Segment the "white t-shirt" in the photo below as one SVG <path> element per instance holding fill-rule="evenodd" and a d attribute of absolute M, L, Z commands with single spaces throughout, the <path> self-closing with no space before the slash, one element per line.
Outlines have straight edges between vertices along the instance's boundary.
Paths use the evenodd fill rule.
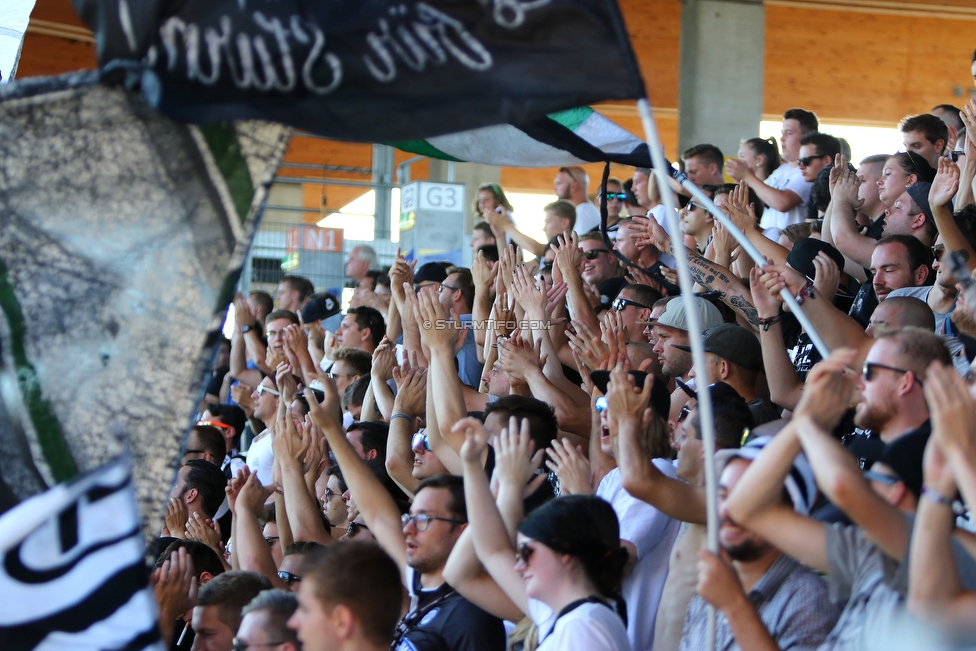
<path fill-rule="evenodd" d="M 538 627 L 540 643 L 536 651 L 630 651 L 626 630 L 621 619 L 610 607 L 596 603 L 584 603 L 556 620 L 554 629 L 553 622 L 556 614 L 543 602 L 529 598 L 529 615 Z"/>
<path fill-rule="evenodd" d="M 785 212 L 776 210 L 767 206 L 762 216 L 760 225 L 767 237 L 776 240 L 779 235 L 779 231 L 789 225 L 804 222 L 808 212 L 807 206 L 811 192 L 813 183 L 805 181 L 799 167 L 791 168 L 788 163 L 784 163 L 764 181 L 767 186 L 781 191 L 790 190 L 797 194 L 802 202 L 790 210 Z M 765 233 L 769 229 L 776 229 L 776 232 Z"/>
<path fill-rule="evenodd" d="M 634 544 L 637 549 L 638 561 L 624 578 L 622 594 L 627 605 L 627 635 L 634 651 L 648 651 L 653 648 L 655 622 L 662 591 L 668 574 L 670 552 L 680 527 L 679 522 L 665 515 L 649 504 L 632 496 L 623 489 L 619 469 L 613 469 L 605 476 L 595 494 L 611 503 L 620 521 L 620 538 Z M 675 469 L 671 461 L 664 459 L 653 459 L 654 466 L 668 477 L 675 477 Z"/>
<path fill-rule="evenodd" d="M 263 486 L 268 486 L 272 484 L 272 469 L 274 458 L 270 431 L 266 429 L 257 437 L 252 441 L 248 450 L 246 458 L 246 463 L 252 473 L 257 474 L 258 479 Z"/>
<path fill-rule="evenodd" d="M 599 227 L 601 222 L 600 213 L 595 205 L 588 201 L 576 206 L 576 220 L 574 230 L 577 234 L 582 234 Z"/>

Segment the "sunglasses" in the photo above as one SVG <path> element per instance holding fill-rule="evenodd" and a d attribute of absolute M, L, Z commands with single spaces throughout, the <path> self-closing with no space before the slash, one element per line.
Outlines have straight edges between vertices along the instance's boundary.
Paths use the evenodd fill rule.
<path fill-rule="evenodd" d="M 798 164 L 805 167 L 808 166 L 815 160 L 824 158 L 825 156 L 820 155 L 816 156 L 811 156 L 800 158 L 798 160 Z"/>
<path fill-rule="evenodd" d="M 695 201 L 688 201 L 688 202 L 685 207 L 686 207 L 687 211 L 690 212 L 703 207 L 700 203 L 695 203 Z"/>
<path fill-rule="evenodd" d="M 651 309 L 644 305 L 627 299 L 619 298 L 615 298 L 611 305 L 611 309 L 618 312 L 624 310 L 628 305 L 646 309 Z"/>
<path fill-rule="evenodd" d="M 219 429 L 228 430 L 235 430 L 232 426 L 225 423 L 214 421 L 205 421 L 201 420 L 196 422 L 196 426 L 208 426 L 215 427 Z"/>
<path fill-rule="evenodd" d="M 458 287 L 451 286 L 445 283 L 440 283 L 438 286 L 438 292 L 442 291 L 446 288 L 452 290 L 450 291 L 455 291 L 459 289 Z"/>
<path fill-rule="evenodd" d="M 535 550 L 534 548 L 525 543 L 520 543 L 517 548 L 515 561 L 517 565 L 520 561 L 526 565 L 528 565 L 529 561 Z"/>
<path fill-rule="evenodd" d="M 605 249 L 592 249 L 584 252 L 583 251 L 583 255 L 586 260 L 593 260 L 597 258 L 600 254 L 604 253 L 608 254 L 612 252 Z"/>
<path fill-rule="evenodd" d="M 359 534 L 360 529 L 368 531 L 370 529 L 366 524 L 357 522 L 348 523 L 346 535 L 348 538 L 352 538 Z"/>
<path fill-rule="evenodd" d="M 431 449 L 428 438 L 426 434 L 422 432 L 418 432 L 412 436 L 411 447 L 414 448 L 418 448 L 422 447 L 426 451 L 431 451 Z"/>
<path fill-rule="evenodd" d="M 286 582 L 289 587 L 294 583 L 302 581 L 302 577 L 287 571 L 282 570 L 278 570 L 277 575 L 280 579 Z"/>
<path fill-rule="evenodd" d="M 275 396 L 280 396 L 279 392 L 268 387 L 264 385 L 258 385 L 255 391 L 258 396 L 260 396 L 267 392 Z"/>
<path fill-rule="evenodd" d="M 945 252 L 945 245 L 935 245 L 930 248 L 932 253 L 934 261 L 939 261 Z"/>
<path fill-rule="evenodd" d="M 418 293 L 424 288 L 433 286 L 438 285 L 438 283 L 432 282 L 420 282 L 422 283 L 417 283 L 413 285 L 413 292 Z"/>
<path fill-rule="evenodd" d="M 595 401 L 595 408 L 598 413 L 602 413 L 608 409 L 608 402 L 606 396 L 599 396 Z"/>
<path fill-rule="evenodd" d="M 865 381 L 873 381 L 875 369 L 882 369 L 902 374 L 906 374 L 910 372 L 909 370 L 872 362 L 865 362 L 862 369 L 862 373 Z M 922 381 L 913 375 L 913 381 L 918 383 L 920 387 L 924 386 Z"/>
<path fill-rule="evenodd" d="M 627 196 L 626 193 L 620 192 L 622 193 L 616 193 L 608 192 L 604 194 L 607 201 L 612 201 L 616 200 L 621 201 L 625 201 Z"/>
<path fill-rule="evenodd" d="M 686 404 L 681 409 L 677 417 L 677 423 L 682 423 L 689 416 L 691 412 L 691 408 Z"/>
<path fill-rule="evenodd" d="M 873 471 L 864 471 L 863 475 L 866 479 L 880 482 L 889 485 L 893 485 L 901 481 L 900 478 Z"/>

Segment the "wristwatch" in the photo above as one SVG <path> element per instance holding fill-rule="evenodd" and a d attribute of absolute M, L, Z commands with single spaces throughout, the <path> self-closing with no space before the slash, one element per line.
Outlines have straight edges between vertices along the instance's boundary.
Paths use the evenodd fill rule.
<path fill-rule="evenodd" d="M 255 329 L 254 325 L 253 324 L 251 325 L 243 325 L 241 329 L 242 334 L 245 334 Z"/>

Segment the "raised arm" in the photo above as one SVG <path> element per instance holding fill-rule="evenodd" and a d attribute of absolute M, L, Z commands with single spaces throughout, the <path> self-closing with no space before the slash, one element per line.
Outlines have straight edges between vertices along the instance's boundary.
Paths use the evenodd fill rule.
<path fill-rule="evenodd" d="M 480 422 L 467 417 L 456 426 L 456 433 L 465 436 L 461 454 L 464 471 L 464 485 L 469 524 L 477 555 L 487 571 L 520 612 L 528 613 L 528 597 L 525 591 L 525 584 L 514 567 L 515 548 L 506 528 L 506 524 L 494 502 L 481 460 L 487 444 L 487 437 Z M 516 448 L 529 451 L 531 444 L 527 420 L 519 428 L 512 419 L 512 424 L 499 435 L 496 447 Z M 508 490 L 517 490 L 520 496 L 524 483 L 520 487 L 508 486 Z"/>
<path fill-rule="evenodd" d="M 783 316 L 782 305 L 777 288 L 782 280 L 756 266 L 750 273 L 753 300 L 757 308 L 758 319 L 764 322 L 759 329 L 764 364 L 771 401 L 780 406 L 790 410 L 794 409 L 799 401 L 804 386 L 797 374 L 786 348 L 781 322 Z M 772 289 L 767 288 L 768 281 Z"/>
<path fill-rule="evenodd" d="M 733 159 L 726 162 L 726 172 L 738 181 L 744 181 L 766 205 L 785 213 L 803 202 L 802 198 L 791 190 L 780 190 L 773 188 L 757 177 L 749 167 L 741 161 Z"/>
<path fill-rule="evenodd" d="M 494 297 L 493 292 L 494 283 L 500 268 L 498 264 L 490 269 L 482 251 L 476 251 L 473 259 L 471 268 L 472 278 L 475 289 L 474 301 L 472 308 L 472 322 L 479 325 L 486 322 L 491 312 Z M 479 347 L 483 346 L 487 337 L 487 327 L 474 327 L 475 342 Z"/>
<path fill-rule="evenodd" d="M 451 320 L 438 301 L 436 296 L 429 292 L 423 292 L 417 298 L 419 315 L 423 322 L 420 332 L 423 343 L 430 349 L 430 370 L 431 392 L 428 397 L 433 401 L 441 434 L 453 450 L 458 452 L 463 442 L 459 435 L 451 433 L 452 426 L 467 415 L 462 390 L 462 384 L 455 368 L 455 345 L 459 339 L 464 337 L 464 329 L 460 327 L 460 322 L 456 315 Z"/>
<path fill-rule="evenodd" d="M 342 417 L 339 397 L 334 383 L 329 377 L 323 381 L 325 392 L 325 400 L 320 404 L 311 390 L 306 389 L 304 394 L 309 404 L 313 421 L 324 435 L 342 472 L 343 478 L 370 531 L 380 545 L 396 562 L 401 571 L 401 577 L 406 586 L 406 557 L 405 538 L 401 524 L 399 510 L 388 492 L 356 452 L 346 437 L 346 432 L 342 425 Z"/>
<path fill-rule="evenodd" d="M 324 444 L 315 438 L 314 433 L 310 427 L 297 428 L 290 408 L 280 421 L 272 441 L 272 445 L 276 462 L 280 465 L 284 500 L 290 517 L 289 521 L 294 541 L 312 541 L 330 545 L 333 541 L 322 519 L 321 509 L 314 496 L 309 491 L 305 479 L 305 470 L 303 463 L 306 457 L 317 464 L 319 457 L 314 449 L 322 445 L 324 453 Z"/>
<path fill-rule="evenodd" d="M 256 474 L 245 474 L 246 479 L 237 497 L 235 507 L 235 534 L 234 547 L 240 569 L 255 571 L 269 578 L 275 587 L 284 588 L 288 587 L 277 577 L 277 570 L 268 545 L 264 538 L 259 519 L 263 515 L 264 506 L 269 494 L 259 481 Z"/>
<path fill-rule="evenodd" d="M 546 245 L 539 242 L 519 231 L 511 217 L 506 213 L 501 214 L 491 211 L 485 214 L 486 221 L 492 226 L 493 230 L 497 228 L 501 230 L 517 245 L 530 252 L 537 257 L 542 257 L 545 253 Z"/>
<path fill-rule="evenodd" d="M 860 183 L 855 171 L 840 169 L 832 194 L 830 207 L 831 213 L 829 227 L 835 246 L 847 257 L 864 268 L 869 268 L 872 254 L 877 241 L 860 233 L 856 224 L 856 213 L 864 201 L 858 199 L 858 190 Z"/>
<path fill-rule="evenodd" d="M 578 236 L 572 232 L 567 240 L 566 234 L 558 236 L 558 244 L 552 245 L 556 255 L 555 261 L 567 286 L 567 305 L 570 318 L 581 322 L 594 330 L 599 329 L 599 319 L 586 294 L 580 270 L 583 263 L 583 254 L 579 247 Z"/>
<path fill-rule="evenodd" d="M 412 474 L 414 455 L 412 448 L 412 437 L 416 430 L 417 419 L 425 413 L 427 370 L 423 368 L 409 370 L 402 378 L 399 369 L 394 370 L 395 377 L 400 380 L 400 387 L 394 402 L 388 437 L 386 461 L 386 469 L 391 478 L 406 492 L 412 497 L 419 482 Z"/>
<path fill-rule="evenodd" d="M 648 406 L 654 379 L 651 375 L 646 376 L 644 386 L 639 389 L 633 385 L 624 364 L 619 364 L 612 370 L 607 396 L 610 434 L 615 450 L 623 487 L 629 494 L 650 504 L 669 517 L 688 522 L 702 524 L 706 523 L 706 498 L 704 489 L 667 476 L 655 467 L 642 442 L 651 414 Z"/>
<path fill-rule="evenodd" d="M 373 351 L 372 364 L 370 368 L 370 383 L 376 407 L 384 420 L 389 421 L 390 417 L 393 412 L 394 395 L 387 383 L 393 376 L 393 369 L 396 363 L 395 345 L 385 336 L 377 348 Z"/>
<path fill-rule="evenodd" d="M 942 237 L 946 250 L 958 253 L 965 260 L 970 271 L 976 270 L 976 252 L 958 227 L 953 217 L 952 201 L 960 186 L 960 170 L 957 164 L 948 158 L 939 158 L 938 171 L 932 183 L 929 194 L 929 201 L 935 223 L 939 233 Z"/>
<path fill-rule="evenodd" d="M 934 361 L 927 371 L 924 389 L 931 416 L 932 433 L 924 454 L 924 475 L 925 491 L 917 509 L 910 555 L 908 606 L 914 613 L 940 625 L 965 626 L 971 623 L 976 607 L 976 593 L 963 589 L 951 542 L 956 516 L 945 500 L 953 498 L 957 491 L 957 483 L 951 458 L 967 456 L 965 449 L 976 443 L 976 413 L 965 383 L 952 368 Z"/>
<path fill-rule="evenodd" d="M 826 544 L 826 525 L 798 513 L 782 502 L 783 484 L 802 445 L 796 431 L 800 425 L 828 430 L 833 429 L 846 408 L 847 402 L 843 397 L 850 392 L 850 381 L 844 378 L 845 369 L 854 355 L 850 350 L 842 350 L 834 353 L 811 370 L 801 402 L 797 406 L 793 420 L 771 440 L 744 473 L 726 501 L 726 509 L 730 518 L 765 538 L 781 550 L 808 566 L 823 572 L 829 571 Z"/>

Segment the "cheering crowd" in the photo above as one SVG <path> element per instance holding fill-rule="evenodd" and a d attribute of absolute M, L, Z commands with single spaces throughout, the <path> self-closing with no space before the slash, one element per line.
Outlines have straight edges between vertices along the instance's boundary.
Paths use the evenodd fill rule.
<path fill-rule="evenodd" d="M 851 166 L 846 142 L 820 132 L 816 114 L 798 107 L 784 112 L 781 140 L 747 138 L 729 161 L 714 145 L 700 144 L 682 152 L 682 168 L 767 260 L 757 266 L 727 227 L 677 185 L 669 190 L 680 207 L 680 232 L 669 231 L 662 196 L 646 168 L 592 190 L 582 167 L 560 168 L 545 216 L 545 243 L 519 230 L 502 187 L 486 183 L 477 192 L 471 268 L 398 258 L 385 270 L 365 245 L 350 252 L 345 272 L 355 289 L 349 309 L 299 276 L 284 276 L 274 297 L 260 291 L 235 299 L 236 332 L 218 359 L 172 491 L 152 576 L 164 639 L 173 649 L 386 649 L 428 651 L 696 650 L 709 648 L 709 607 L 715 607 L 715 649 L 888 649 L 969 648 L 976 639 L 976 525 L 968 510 L 976 501 L 976 411 L 971 364 L 976 354 L 976 99 L 960 109 L 944 105 L 901 121 L 905 151 L 869 156 Z M 719 522 L 717 554 L 709 550 L 701 391 L 711 396 Z M 706 368 L 692 367 L 689 309 L 702 326 Z M 690 302 L 680 295 L 674 267 L 683 249 L 696 287 Z M 783 302 L 783 290 L 795 296 L 816 332 L 808 332 Z"/>

